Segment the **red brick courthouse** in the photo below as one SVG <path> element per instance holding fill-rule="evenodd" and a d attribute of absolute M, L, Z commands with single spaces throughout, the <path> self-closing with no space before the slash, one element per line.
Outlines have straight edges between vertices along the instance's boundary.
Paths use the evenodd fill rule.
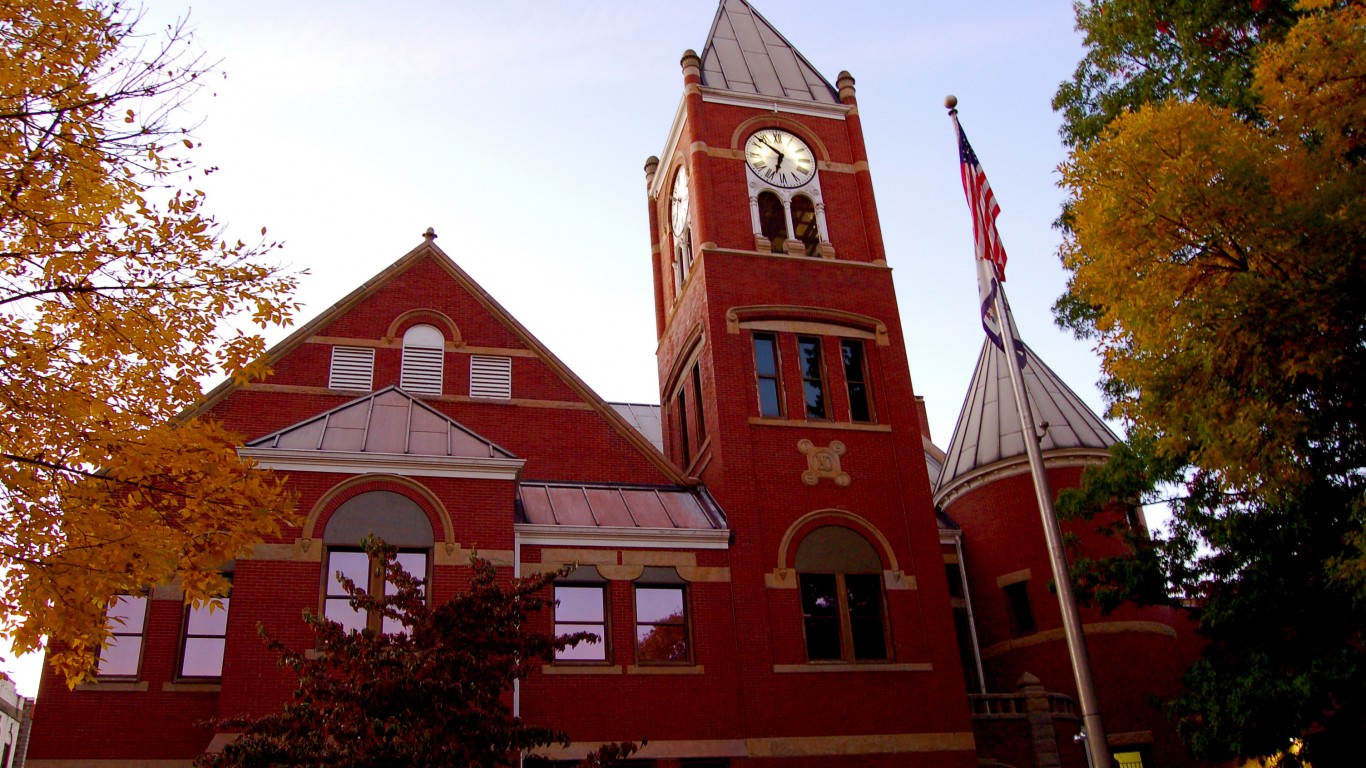
<path fill-rule="evenodd" d="M 333 573 L 366 573 L 358 539 L 371 531 L 400 546 L 405 567 L 428 578 L 432 599 L 445 599 L 466 578 L 471 550 L 522 573 L 581 563 L 555 590 L 560 604 L 538 629 L 599 632 L 605 642 L 574 649 L 529 677 L 517 698 L 524 719 L 566 729 L 576 742 L 568 758 L 601 741 L 649 738 L 637 763 L 662 768 L 821 766 L 1085 766 L 1060 618 L 1008 382 L 996 347 L 986 345 L 947 452 L 931 443 L 921 400 L 915 396 L 890 270 L 913 262 L 884 250 L 853 78 L 842 72 L 832 85 L 744 0 L 723 0 L 702 52 L 682 56 L 682 103 L 646 173 L 661 406 L 605 403 L 428 237 L 272 351 L 275 375 L 263 383 L 221 386 L 208 396 L 202 411 L 249 438 L 241 453 L 286 476 L 308 521 L 234 563 L 228 612 L 186 611 L 177 588 L 159 585 L 112 608 L 126 620 L 101 660 L 101 681 L 70 691 L 50 674 L 44 678 L 29 751 L 29 768 L 181 766 L 227 739 L 200 722 L 279 709 L 294 685 L 257 638 L 256 625 L 299 648 L 312 642 L 300 612 L 309 608 L 359 628 L 370 620 L 348 608 Z M 1190 643 L 1186 626 L 1168 610 L 1127 608 L 1105 616 L 1083 612 L 1112 750 L 1125 766 L 1187 765 L 1154 700 L 1174 688 Z M 1042 361 L 1030 354 L 1026 377 L 1055 489 L 1076 483 L 1084 466 L 1102 461 L 1114 435 Z"/>

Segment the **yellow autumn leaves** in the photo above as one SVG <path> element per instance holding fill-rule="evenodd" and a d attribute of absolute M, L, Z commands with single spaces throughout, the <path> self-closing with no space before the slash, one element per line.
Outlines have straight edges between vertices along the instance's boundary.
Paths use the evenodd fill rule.
<path fill-rule="evenodd" d="M 1366 176 L 1361 170 L 1366 132 L 1366 11 L 1361 4 L 1315 3 L 1284 40 L 1261 49 L 1254 88 L 1260 100 L 1261 124 L 1241 120 L 1229 110 L 1195 102 L 1171 101 L 1122 115 L 1090 149 L 1078 151 L 1063 168 L 1063 184 L 1072 193 L 1071 232 L 1061 249 L 1073 296 L 1099 310 L 1095 322 L 1105 373 L 1120 385 L 1115 410 L 1175 455 L 1190 451 L 1195 464 L 1217 473 L 1229 487 L 1278 493 L 1297 484 L 1309 473 L 1349 473 L 1357 460 L 1340 450 L 1341 430 L 1352 428 L 1360 411 L 1358 379 L 1362 373 L 1363 293 L 1366 286 L 1361 249 L 1366 240 Z M 1345 466 L 1322 466 L 1339 459 Z"/>
<path fill-rule="evenodd" d="M 290 505 L 278 482 L 236 458 L 234 437 L 215 424 L 176 417 L 201 397 L 198 380 L 220 372 L 259 372 L 262 341 L 256 334 L 230 328 L 284 322 L 295 280 L 264 259 L 276 246 L 223 241 L 220 228 L 204 210 L 204 194 L 191 188 L 193 142 L 173 121 L 202 71 L 177 27 L 157 36 L 136 37 L 129 17 L 114 4 L 68 0 L 0 0 L 0 425 L 0 629 L 21 651 L 35 649 L 46 635 L 58 650 L 50 656 L 72 683 L 87 675 L 105 635 L 104 612 L 108 596 L 180 580 L 191 599 L 213 594 L 225 586 L 217 568 L 290 521 Z"/>

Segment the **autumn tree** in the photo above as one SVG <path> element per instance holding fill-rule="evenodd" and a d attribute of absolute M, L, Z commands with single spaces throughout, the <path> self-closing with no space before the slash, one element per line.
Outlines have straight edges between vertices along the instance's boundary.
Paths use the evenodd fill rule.
<path fill-rule="evenodd" d="M 261 337 L 231 327 L 263 327 L 284 322 L 294 281 L 265 260 L 273 244 L 228 242 L 195 187 L 194 142 L 182 121 L 184 105 L 206 71 L 181 25 L 143 35 L 122 3 L 97 0 L 0 0 L 0 420 L 0 628 L 19 652 L 36 650 L 46 635 L 57 650 L 48 657 L 73 683 L 87 674 L 106 634 L 104 613 L 110 596 L 179 578 L 192 599 L 226 588 L 216 568 L 278 530 L 289 508 L 279 485 L 236 458 L 234 438 L 213 422 L 175 417 L 201 397 L 199 381 L 224 370 L 243 377 L 260 373 Z"/>
<path fill-rule="evenodd" d="M 1128 598 L 1187 598 L 1209 645 L 1185 677 L 1186 690 L 1172 703 L 1178 726 L 1198 756 L 1215 758 L 1274 754 L 1305 737 L 1304 756 L 1321 768 L 1357 759 L 1345 742 L 1366 729 L 1366 432 L 1366 264 L 1361 253 L 1366 231 L 1366 11 L 1360 2 L 1302 2 L 1293 9 L 1271 2 L 1116 2 L 1079 4 L 1078 17 L 1091 46 L 1076 78 L 1058 92 L 1074 152 L 1062 171 L 1070 195 L 1062 256 L 1071 280 L 1059 308 L 1060 320 L 1094 342 L 1102 355 L 1106 393 L 1129 433 L 1107 468 L 1087 475 L 1085 488 L 1063 506 L 1082 512 L 1114 498 L 1170 502 L 1171 531 L 1120 562 L 1083 563 L 1083 582 L 1103 582 Z"/>
<path fill-rule="evenodd" d="M 299 675 L 294 697 L 280 712 L 255 719 L 225 722 L 222 727 L 244 729 L 221 753 L 202 755 L 195 764 L 201 768 L 327 768 L 467 766 L 477 768 L 517 766 L 519 754 L 552 744 L 569 745 L 565 733 L 524 723 L 510 709 L 512 687 L 560 649 L 597 638 L 585 632 L 555 637 L 530 630 L 531 618 L 546 606 L 542 595 L 547 585 L 569 569 L 506 582 L 487 561 L 474 558 L 468 589 L 433 607 L 424 596 L 423 582 L 405 571 L 395 558 L 396 549 L 371 540 L 365 549 L 385 575 L 386 595 L 372 595 L 343 577 L 343 585 L 354 609 L 383 616 L 389 632 L 346 630 L 342 625 L 305 611 L 305 620 L 317 634 L 316 651 L 299 651 L 269 640 L 281 663 Z M 635 752 L 635 744 L 608 744 L 581 763 L 584 768 L 608 765 Z"/>

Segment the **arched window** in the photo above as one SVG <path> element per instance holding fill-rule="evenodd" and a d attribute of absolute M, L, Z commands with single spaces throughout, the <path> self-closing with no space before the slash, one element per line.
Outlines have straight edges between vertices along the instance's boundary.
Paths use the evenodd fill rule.
<path fill-rule="evenodd" d="M 401 626 L 397 621 L 363 613 L 353 608 L 340 580 L 347 577 L 370 594 L 395 593 L 393 585 L 385 583 L 381 565 L 360 548 L 365 537 L 376 537 L 399 549 L 397 560 L 407 572 L 421 579 L 427 579 L 429 557 L 434 541 L 432 526 L 426 514 L 418 504 L 405 496 L 389 491 L 374 491 L 360 494 L 341 504 L 329 518 L 323 537 L 327 550 L 327 566 L 324 576 L 324 616 L 350 630 L 371 629 L 391 633 L 401 631 Z"/>
<path fill-rule="evenodd" d="M 882 562 L 875 548 L 862 536 L 850 529 L 839 526 L 825 526 L 816 529 L 805 537 L 797 550 L 795 564 L 798 574 L 808 659 L 812 661 L 843 661 L 847 662 L 887 660 L 889 647 L 884 611 Z"/>
<path fill-rule="evenodd" d="M 806 255 L 810 257 L 819 257 L 821 239 L 817 221 L 815 206 L 809 198 L 798 194 L 791 201 L 791 213 L 795 235 L 804 245 Z"/>
<path fill-rule="evenodd" d="M 784 207 L 777 195 L 769 191 L 764 191 L 757 196 L 761 234 L 770 241 L 772 253 L 784 253 L 788 232 Z"/>
<path fill-rule="evenodd" d="M 404 334 L 400 386 L 410 393 L 439 395 L 443 392 L 444 337 L 438 329 L 430 325 L 420 324 L 410 327 Z"/>

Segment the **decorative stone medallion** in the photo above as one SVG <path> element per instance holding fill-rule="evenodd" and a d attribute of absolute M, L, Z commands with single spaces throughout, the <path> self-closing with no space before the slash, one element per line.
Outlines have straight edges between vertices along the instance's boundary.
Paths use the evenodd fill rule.
<path fill-rule="evenodd" d="M 808 458 L 808 469 L 802 473 L 802 482 L 809 486 L 815 486 L 823 478 L 832 478 L 838 487 L 847 487 L 852 482 L 849 474 L 841 470 L 840 457 L 846 453 L 846 446 L 840 441 L 832 441 L 828 447 L 818 447 L 808 439 L 801 439 L 797 446 L 800 453 Z"/>

